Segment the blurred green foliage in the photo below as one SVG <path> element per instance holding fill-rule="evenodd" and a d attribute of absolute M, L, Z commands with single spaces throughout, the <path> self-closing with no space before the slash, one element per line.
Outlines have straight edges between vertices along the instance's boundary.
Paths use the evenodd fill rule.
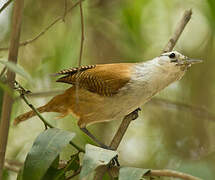
<path fill-rule="evenodd" d="M 215 73 L 214 69 L 215 65 L 214 56 L 215 49 L 214 45 L 215 29 L 215 0 L 189 0 L 185 1 L 177 0 L 170 1 L 166 0 L 159 1 L 155 0 L 122 0 L 118 1 L 108 0 L 86 0 L 83 2 L 84 10 L 85 32 L 84 52 L 82 64 L 87 64 L 121 62 L 132 62 L 145 61 L 159 55 L 174 29 L 184 10 L 192 8 L 193 16 L 179 40 L 175 49 L 190 57 L 203 59 L 204 63 L 191 68 L 180 82 L 175 83 L 161 92 L 158 96 L 166 99 L 202 107 L 215 114 L 214 110 L 215 106 Z M 140 118 L 131 124 L 119 148 L 121 165 L 134 166 L 147 169 L 149 168 L 158 169 L 168 168 L 186 172 L 208 180 L 215 180 L 215 153 L 215 123 L 204 116 L 204 118 L 193 117 L 192 113 L 174 106 L 158 106 L 150 104 L 145 104 Z M 77 66 L 80 48 L 81 30 L 79 8 L 75 8 L 72 12 L 67 15 L 64 22 L 60 21 L 56 24 L 36 41 L 19 49 L 19 63 L 34 79 L 33 84 L 17 76 L 18 81 L 25 87 L 34 92 L 40 92 L 64 89 L 70 86 L 55 83 L 55 78 L 49 75 L 63 68 Z M 56 18 L 64 14 L 64 1 L 59 1 L 25 0 L 24 16 L 21 37 L 22 41 L 33 38 Z M 35 138 L 43 129 L 43 125 L 36 117 L 16 127 L 11 126 L 7 151 L 7 158 L 16 159 L 23 162 Z M 83 146 L 90 140 L 79 130 L 75 119 L 71 116 L 56 120 L 56 114 L 48 113 L 44 116 L 56 127 L 76 132 L 75 142 Z M 88 128 L 100 139 L 108 144 L 121 121 L 93 125 Z M 27 106 L 19 99 L 14 102 L 12 118 L 28 110 Z M 41 105 L 51 98 L 49 95 L 30 99 L 31 103 L 37 106 Z M 1 47 L 9 45 L 10 28 L 1 39 Z M 0 19 L 0 29 L 6 28 L 6 22 L 10 22 L 11 11 L 3 17 L 7 20 Z M 68 159 L 74 150 L 66 147 L 61 159 Z M 16 174 L 8 171 L 8 179 L 15 179 Z M 0 51 L 0 56 L 7 59 L 7 52 Z M 68 8 L 76 1 L 68 0 Z"/>

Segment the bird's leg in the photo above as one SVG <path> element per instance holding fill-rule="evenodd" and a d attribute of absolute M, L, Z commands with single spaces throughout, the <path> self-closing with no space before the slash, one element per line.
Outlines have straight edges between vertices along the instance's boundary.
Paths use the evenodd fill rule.
<path fill-rule="evenodd" d="M 105 149 L 112 150 L 114 149 L 112 149 L 108 146 L 100 142 L 87 128 L 79 128 L 93 140 L 98 144 L 99 144 L 99 146 Z M 118 166 L 120 166 L 118 159 L 118 155 L 116 155 L 111 161 L 109 165 L 110 167 L 115 165 L 116 164 Z"/>
<path fill-rule="evenodd" d="M 79 128 L 93 140 L 98 144 L 101 145 L 99 146 L 105 149 L 112 150 L 114 149 L 112 149 L 108 146 L 102 143 L 89 131 L 88 130 L 85 126 L 84 128 Z M 134 120 L 138 118 L 138 112 L 142 109 L 138 108 L 126 116 L 131 116 L 132 114 L 132 120 Z M 117 166 L 121 166 L 120 165 L 118 161 L 118 156 L 115 156 L 111 161 L 110 166 L 114 166 L 116 164 Z"/>
<path fill-rule="evenodd" d="M 86 134 L 94 141 L 101 147 L 105 149 L 112 150 L 111 148 L 104 144 L 99 141 L 88 129 L 84 127 L 85 128 L 79 128 Z"/>

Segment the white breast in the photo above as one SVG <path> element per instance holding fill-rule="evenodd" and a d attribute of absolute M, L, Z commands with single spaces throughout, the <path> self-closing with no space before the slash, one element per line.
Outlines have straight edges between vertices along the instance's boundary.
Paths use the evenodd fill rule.
<path fill-rule="evenodd" d="M 122 113 L 127 114 L 131 112 L 142 105 L 148 101 L 156 94 L 166 87 L 170 84 L 182 78 L 185 72 L 183 71 L 178 67 L 176 67 L 171 64 L 160 64 L 160 63 L 156 57 L 156 59 L 143 63 L 138 64 L 133 67 L 133 74 L 132 74 L 130 82 L 125 85 L 120 91 L 118 95 L 118 104 L 120 104 L 119 110 L 120 108 Z"/>

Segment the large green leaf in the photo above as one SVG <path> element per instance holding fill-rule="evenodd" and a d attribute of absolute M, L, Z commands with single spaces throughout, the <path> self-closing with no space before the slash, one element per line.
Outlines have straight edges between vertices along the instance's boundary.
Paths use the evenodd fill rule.
<path fill-rule="evenodd" d="M 70 132 L 54 128 L 51 128 L 41 133 L 36 139 L 30 151 L 27 156 L 24 164 L 23 175 L 23 180 L 30 180 L 28 179 L 35 180 L 41 180 L 49 168 L 62 150 L 72 139 L 75 135 L 75 134 Z"/>
<path fill-rule="evenodd" d="M 145 174 L 150 170 L 148 169 L 135 168 L 131 167 L 123 167 L 121 168 L 120 169 L 119 176 L 119 180 L 140 180 L 144 174 Z"/>
<path fill-rule="evenodd" d="M 0 63 L 4 65 L 12 71 L 22 76 L 28 80 L 28 81 L 33 82 L 33 81 L 30 75 L 19 65 L 9 61 L 4 61 L 0 60 Z"/>
<path fill-rule="evenodd" d="M 99 166 L 103 165 L 107 165 L 111 160 L 111 159 L 117 155 L 117 152 L 115 151 L 105 149 L 95 146 L 88 144 L 86 146 L 86 152 L 83 159 L 83 164 L 82 169 L 80 175 L 80 179 L 88 175 L 89 174 Z"/>

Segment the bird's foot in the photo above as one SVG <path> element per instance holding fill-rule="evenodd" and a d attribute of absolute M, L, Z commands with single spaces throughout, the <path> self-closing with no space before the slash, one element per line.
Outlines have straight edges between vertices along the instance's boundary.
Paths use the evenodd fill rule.
<path fill-rule="evenodd" d="M 118 166 L 119 168 L 120 164 L 118 160 L 118 155 L 117 155 L 114 157 L 113 158 L 108 165 L 108 168 L 110 168 L 116 165 L 117 166 Z"/>
<path fill-rule="evenodd" d="M 130 113 L 128 116 L 132 116 L 132 120 L 133 120 L 137 119 L 139 115 L 138 114 L 139 110 L 140 112 L 141 110 L 142 109 L 138 108 L 137 109 Z"/>
<path fill-rule="evenodd" d="M 108 165 L 109 168 L 112 167 L 116 165 L 116 166 L 120 166 L 120 164 L 118 160 L 118 155 L 116 155 L 116 156 L 112 158 L 112 159 Z M 101 147 L 105 149 L 114 151 L 114 149 L 109 146 L 102 144 L 100 144 L 100 148 Z"/>

